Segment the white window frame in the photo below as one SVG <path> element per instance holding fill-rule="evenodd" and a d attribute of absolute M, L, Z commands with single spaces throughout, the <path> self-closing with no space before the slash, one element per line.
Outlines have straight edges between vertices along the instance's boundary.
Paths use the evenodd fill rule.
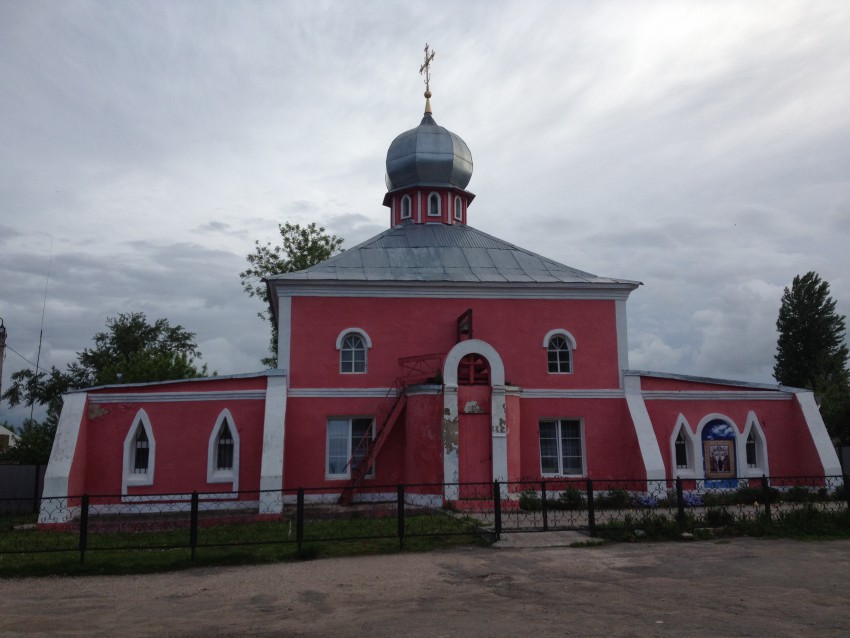
<path fill-rule="evenodd" d="M 581 477 L 586 476 L 587 472 L 586 445 L 584 420 L 582 418 L 570 417 L 554 417 L 552 418 L 540 418 L 538 422 L 538 456 L 540 463 L 540 470 L 541 476 L 564 477 Z M 562 433 L 562 423 L 566 422 L 578 424 L 579 432 L 581 461 L 581 467 L 580 472 L 565 472 L 563 464 Z M 543 470 L 543 460 L 542 447 L 540 444 L 540 426 L 545 423 L 551 423 L 554 422 L 556 427 L 556 442 L 558 466 L 558 472 L 548 472 Z"/>
<path fill-rule="evenodd" d="M 770 476 L 766 439 L 761 425 L 753 410 L 748 412 L 744 429 L 738 439 L 737 446 L 739 477 L 759 477 L 763 475 Z M 750 466 L 747 462 L 746 443 L 751 433 L 753 436 L 756 450 L 756 466 Z"/>
<path fill-rule="evenodd" d="M 548 331 L 543 340 L 543 347 L 546 351 L 546 365 L 548 374 L 573 374 L 575 367 L 575 361 L 574 354 L 577 349 L 577 342 L 573 335 L 568 331 L 564 329 L 559 328 Z M 565 339 L 569 348 L 569 370 L 565 372 L 557 371 L 553 372 L 549 370 L 549 362 L 548 357 L 551 340 L 556 337 L 561 337 Z"/>
<path fill-rule="evenodd" d="M 368 352 L 372 347 L 372 342 L 368 334 L 362 329 L 354 327 L 349 327 L 340 332 L 336 340 L 336 348 L 339 352 L 339 370 L 340 374 L 364 374 L 368 373 Z M 364 346 L 364 371 L 344 371 L 342 358 L 345 339 L 351 335 L 359 336 Z"/>
<path fill-rule="evenodd" d="M 412 201 L 409 195 L 406 194 L 401 197 L 400 202 L 400 219 L 410 219 L 412 216 Z M 405 202 L 407 204 L 406 215 L 405 212 Z"/>
<path fill-rule="evenodd" d="M 442 217 L 441 209 L 442 199 L 440 193 L 436 192 L 430 192 L 426 200 L 427 204 L 427 215 L 430 217 Z M 432 212 L 431 203 L 433 197 L 436 197 L 437 207 L 436 212 Z"/>
<path fill-rule="evenodd" d="M 132 421 L 124 441 L 122 494 L 126 494 L 128 487 L 153 485 L 154 480 L 156 453 L 156 444 L 150 420 L 144 409 L 139 409 Z M 144 430 L 148 440 L 148 462 L 146 472 L 142 473 L 135 472 L 135 444 L 137 434 L 140 428 Z"/>
<path fill-rule="evenodd" d="M 463 209 L 461 197 L 456 195 L 454 198 L 454 219 L 457 221 L 463 221 Z"/>
<path fill-rule="evenodd" d="M 208 446 L 207 483 L 232 483 L 232 491 L 238 491 L 240 447 L 240 439 L 236 423 L 229 409 L 224 409 L 219 415 L 213 427 L 209 439 Z M 227 423 L 233 442 L 233 460 L 232 467 L 228 469 L 218 469 L 218 440 L 225 423 Z"/>
<path fill-rule="evenodd" d="M 674 477 L 694 479 L 703 477 L 697 475 L 696 469 L 697 465 L 697 450 L 702 448 L 697 446 L 695 436 L 690 427 L 688 422 L 681 413 L 677 419 L 676 424 L 669 439 L 670 451 L 670 466 L 671 470 L 670 475 Z M 680 433 L 684 436 L 687 459 L 687 467 L 681 468 L 678 467 L 676 456 L 676 442 Z M 699 459 L 701 463 L 701 453 Z"/>
<path fill-rule="evenodd" d="M 369 420 L 371 429 L 371 437 L 374 442 L 376 428 L 374 418 L 369 416 L 362 415 L 360 416 L 343 416 L 331 417 L 327 418 L 326 431 L 325 470 L 325 478 L 328 480 L 343 480 L 351 478 L 351 467 L 350 462 L 354 451 L 359 443 L 359 438 L 356 442 L 353 437 L 353 425 L 355 420 Z M 332 424 L 347 426 L 347 437 L 346 435 L 347 446 L 345 460 L 345 471 L 340 473 L 332 473 L 330 465 L 331 461 L 331 440 Z M 365 478 L 374 478 L 375 474 L 375 464 L 373 464 Z"/>

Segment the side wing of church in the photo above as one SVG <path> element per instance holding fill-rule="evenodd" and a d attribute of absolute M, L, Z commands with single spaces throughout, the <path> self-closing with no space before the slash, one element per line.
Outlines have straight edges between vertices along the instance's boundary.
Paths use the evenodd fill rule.
<path fill-rule="evenodd" d="M 640 282 L 602 277 L 563 265 L 472 228 L 467 222 L 474 195 L 466 189 L 472 175 L 472 154 L 460 137 L 435 123 L 429 104 L 419 126 L 396 137 L 386 159 L 390 229 L 307 270 L 270 277 L 267 283 L 279 334 L 278 369 L 250 374 L 168 382 L 91 388 L 66 395 L 45 482 L 44 497 L 67 499 L 66 518 L 73 516 L 77 496 L 96 493 L 116 507 L 136 507 L 161 495 L 199 493 L 265 514 L 281 513 L 284 491 L 309 486 L 338 496 L 341 503 L 380 498 L 401 482 L 416 499 L 437 505 L 466 497 L 465 485 L 506 482 L 505 498 L 512 498 L 510 482 L 586 478 L 670 482 L 677 478 L 731 488 L 747 477 L 839 475 L 842 471 L 811 392 L 786 387 L 629 370 L 626 302 Z M 42 511 L 41 522 L 63 522 L 52 512 Z"/>

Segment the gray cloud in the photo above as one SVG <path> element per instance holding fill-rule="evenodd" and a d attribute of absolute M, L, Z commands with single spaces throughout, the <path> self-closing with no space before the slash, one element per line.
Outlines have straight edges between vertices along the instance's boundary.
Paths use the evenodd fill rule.
<path fill-rule="evenodd" d="M 389 213 L 382 205 L 385 150 L 396 135 L 419 124 L 424 86 L 416 72 L 425 40 L 437 50 L 432 86 L 435 119 L 466 139 L 475 160 L 471 225 L 582 270 L 645 282 L 628 303 L 632 366 L 767 381 L 773 361 L 773 327 L 782 289 L 797 274 L 815 269 L 830 283 L 841 313 L 850 313 L 850 82 L 850 9 L 845 2 L 602 2 L 591 5 L 539 2 L 392 4 L 368 0 L 352 5 L 333 3 L 108 2 L 98 1 L 0 3 L 0 308 L 13 348 L 31 358 L 37 349 L 48 263 L 53 255 L 45 315 L 43 362 L 62 366 L 101 329 L 107 316 L 137 309 L 195 330 L 210 367 L 222 373 L 251 370 L 265 353 L 267 332 L 255 313 L 262 307 L 242 293 L 237 277 L 255 240 L 276 241 L 278 222 L 319 223 L 352 246 L 387 227 Z M 25 363 L 8 354 L 3 379 Z"/>

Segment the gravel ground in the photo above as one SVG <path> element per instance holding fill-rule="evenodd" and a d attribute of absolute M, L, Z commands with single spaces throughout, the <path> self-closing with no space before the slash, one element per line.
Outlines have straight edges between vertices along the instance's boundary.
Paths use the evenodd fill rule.
<path fill-rule="evenodd" d="M 12 579 L 0 580 L 0 635 L 191 636 L 255 635 L 280 636 L 668 636 L 850 636 L 850 541 L 801 542 L 742 538 L 715 542 L 617 544 L 592 547 L 470 548 L 428 553 L 330 559 L 266 566 L 203 568 L 174 573 L 140 576 Z"/>

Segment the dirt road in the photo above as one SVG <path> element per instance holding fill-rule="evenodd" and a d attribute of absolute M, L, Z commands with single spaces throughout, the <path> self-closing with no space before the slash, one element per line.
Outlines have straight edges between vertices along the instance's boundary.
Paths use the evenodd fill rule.
<path fill-rule="evenodd" d="M 0 635 L 195 636 L 246 635 L 289 636 L 713 636 L 850 636 L 850 541 L 810 542 L 736 539 L 719 542 L 606 545 L 592 548 L 466 549 L 430 553 L 319 560 L 292 564 L 199 569 L 160 575 L 0 580 Z"/>

